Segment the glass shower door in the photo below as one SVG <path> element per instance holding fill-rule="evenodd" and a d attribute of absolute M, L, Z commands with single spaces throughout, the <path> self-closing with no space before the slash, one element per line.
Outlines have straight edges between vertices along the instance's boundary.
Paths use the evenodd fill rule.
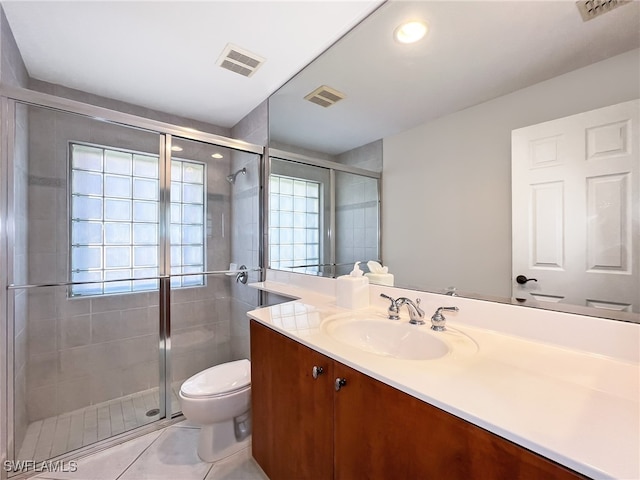
<path fill-rule="evenodd" d="M 159 307 L 160 247 L 159 224 L 160 206 L 160 134 L 94 120 L 86 117 L 18 103 L 15 108 L 15 132 L 9 174 L 10 209 L 14 219 L 14 232 L 10 247 L 9 311 L 13 313 L 13 441 L 16 460 L 44 460 L 113 436 L 162 417 L 160 397 L 161 367 Z"/>
<path fill-rule="evenodd" d="M 249 357 L 248 326 L 246 312 L 257 307 L 257 291 L 236 280 L 240 267 L 246 267 L 250 281 L 259 281 L 259 201 L 260 155 L 172 136 L 170 221 L 169 225 L 170 247 L 170 327 L 171 345 L 169 369 L 171 381 L 171 411 L 175 414 L 181 411 L 177 394 L 183 381 L 196 373 L 218 364 Z"/>
<path fill-rule="evenodd" d="M 377 178 L 347 172 L 335 171 L 335 240 L 336 276 L 348 274 L 353 268 L 354 263 L 360 261 L 364 268 L 369 260 L 380 262 L 380 254 L 379 247 L 380 243 L 379 226 L 380 210 L 379 191 L 379 182 Z"/>

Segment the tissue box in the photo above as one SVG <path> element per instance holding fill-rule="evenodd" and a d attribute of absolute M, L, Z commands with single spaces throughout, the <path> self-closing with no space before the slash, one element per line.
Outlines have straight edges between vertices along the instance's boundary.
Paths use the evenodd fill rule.
<path fill-rule="evenodd" d="M 369 280 L 363 276 L 357 277 L 353 277 L 346 275 L 337 278 L 336 293 L 336 306 L 343 308 L 355 309 L 366 308 L 369 306 Z"/>
<path fill-rule="evenodd" d="M 389 273 L 365 273 L 364 275 L 368 278 L 370 283 L 380 285 L 390 286 L 394 286 L 394 275 Z"/>

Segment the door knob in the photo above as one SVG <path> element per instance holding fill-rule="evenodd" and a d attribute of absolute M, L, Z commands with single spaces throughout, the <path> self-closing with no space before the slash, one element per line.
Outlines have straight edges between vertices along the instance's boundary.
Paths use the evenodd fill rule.
<path fill-rule="evenodd" d="M 344 386 L 345 386 L 347 382 L 346 379 L 342 378 L 336 378 L 335 383 L 335 390 L 338 391 Z"/>
<path fill-rule="evenodd" d="M 315 379 L 317 379 L 324 371 L 323 367 L 319 366 L 313 366 L 312 373 L 312 377 Z"/>
<path fill-rule="evenodd" d="M 530 281 L 534 281 L 537 282 L 537 279 L 533 278 L 527 278 L 526 276 L 522 275 L 518 275 L 516 278 L 516 282 L 519 284 L 523 285 Z"/>

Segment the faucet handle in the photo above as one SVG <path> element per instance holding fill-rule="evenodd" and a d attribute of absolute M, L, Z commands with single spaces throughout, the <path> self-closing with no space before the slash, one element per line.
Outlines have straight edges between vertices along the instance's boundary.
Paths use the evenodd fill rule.
<path fill-rule="evenodd" d="M 452 306 L 454 307 L 439 307 L 431 318 L 431 322 L 432 324 L 431 329 L 437 331 L 444 331 L 445 329 L 446 318 L 444 316 L 441 312 L 443 311 L 459 311 L 458 307 Z"/>
<path fill-rule="evenodd" d="M 453 307 L 440 307 L 436 310 L 436 314 L 437 313 L 443 310 L 446 311 L 459 311 L 459 308 L 455 306 L 451 306 Z"/>
<path fill-rule="evenodd" d="M 380 296 L 389 300 L 390 300 L 391 304 L 388 308 L 388 318 L 392 320 L 399 320 L 399 307 L 396 299 L 393 298 L 381 292 Z"/>

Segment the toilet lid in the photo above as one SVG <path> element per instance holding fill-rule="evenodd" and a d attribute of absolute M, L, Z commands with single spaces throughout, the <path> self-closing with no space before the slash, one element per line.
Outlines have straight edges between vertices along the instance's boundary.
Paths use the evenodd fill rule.
<path fill-rule="evenodd" d="M 181 389 L 182 394 L 188 397 L 199 397 L 212 396 L 231 393 L 243 389 L 250 385 L 250 360 L 244 359 L 218 365 L 207 369 L 191 377 L 182 384 Z"/>

